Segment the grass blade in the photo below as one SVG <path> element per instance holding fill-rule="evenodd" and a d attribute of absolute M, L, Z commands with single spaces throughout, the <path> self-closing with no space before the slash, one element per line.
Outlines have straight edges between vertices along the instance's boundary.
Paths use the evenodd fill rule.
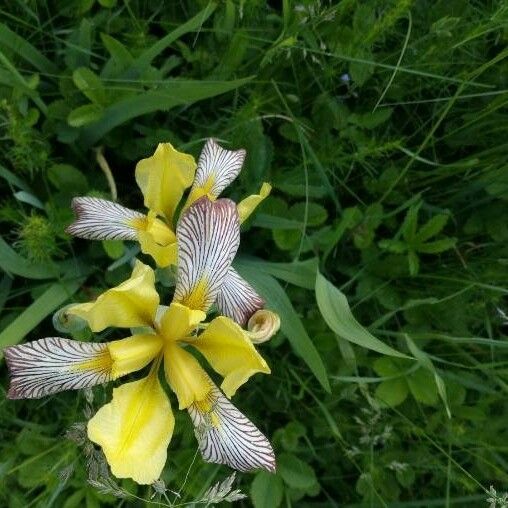
<path fill-rule="evenodd" d="M 158 111 L 167 111 L 176 106 L 185 104 L 189 105 L 201 100 L 225 93 L 240 87 L 249 82 L 251 77 L 232 81 L 203 81 L 174 79 L 166 81 L 164 87 L 159 90 L 145 92 L 135 96 L 124 99 L 106 108 L 101 119 L 88 125 L 82 132 L 82 143 L 86 146 L 90 146 L 96 143 L 106 134 L 114 128 L 141 115 Z"/>
<path fill-rule="evenodd" d="M 247 279 L 267 303 L 267 307 L 278 313 L 281 319 L 281 330 L 288 339 L 293 349 L 304 361 L 325 390 L 330 392 L 330 387 L 328 378 L 324 364 L 318 351 L 306 331 L 300 318 L 296 312 L 285 292 L 278 282 L 271 276 L 260 272 L 259 269 L 247 265 L 243 263 L 239 263 L 234 265 L 240 274 Z"/>

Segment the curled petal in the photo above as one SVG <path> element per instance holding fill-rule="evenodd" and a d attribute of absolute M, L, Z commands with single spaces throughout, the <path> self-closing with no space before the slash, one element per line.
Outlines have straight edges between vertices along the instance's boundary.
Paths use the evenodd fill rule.
<path fill-rule="evenodd" d="M 155 275 L 152 269 L 137 260 L 134 269 L 130 278 L 118 286 L 108 290 L 98 297 L 96 301 L 88 303 L 78 304 L 69 308 L 67 313 L 76 315 L 87 321 L 92 331 L 98 332 L 110 326 L 125 327 L 152 326 L 159 302 L 159 296 L 154 287 Z"/>
<path fill-rule="evenodd" d="M 243 326 L 253 314 L 255 312 L 263 307 L 265 303 L 248 282 L 243 279 L 233 267 L 230 267 L 228 273 L 221 286 L 216 300 L 216 304 L 220 314 L 231 318 L 239 324 Z"/>
<path fill-rule="evenodd" d="M 111 369 L 112 361 L 106 344 L 88 343 L 57 337 L 50 337 L 24 344 L 5 348 L 4 352 L 11 379 L 10 387 L 7 396 L 12 399 L 33 398 L 38 398 L 65 390 L 77 389 L 91 387 L 109 381 L 112 377 Z"/>
<path fill-rule="evenodd" d="M 89 422 L 87 427 L 89 439 L 102 447 L 113 474 L 118 478 L 131 478 L 139 484 L 151 484 L 159 478 L 166 462 L 167 450 L 174 428 L 174 417 L 167 397 L 157 377 L 157 369 L 154 369 L 148 376 L 140 380 L 128 383 L 114 389 L 112 401 L 101 408 Z"/>
<path fill-rule="evenodd" d="M 238 388 L 243 384 L 253 375 L 259 372 L 269 374 L 270 369 L 265 361 L 257 351 L 249 339 L 245 331 L 237 324 L 228 318 L 221 316 L 214 319 L 198 337 L 190 343 L 203 354 L 214 370 L 224 377 L 221 388 L 228 397 L 232 397 Z"/>
<path fill-rule="evenodd" d="M 168 224 L 172 224 L 175 211 L 182 197 L 183 193 L 192 183 L 195 174 L 196 164 L 193 156 L 178 151 L 169 143 L 160 143 L 153 156 L 142 160 L 138 162 L 135 173 L 136 181 L 144 196 L 144 204 L 148 209 L 165 218 Z"/>
<path fill-rule="evenodd" d="M 272 446 L 268 440 L 251 421 L 238 410 L 220 391 L 217 387 L 213 386 L 207 398 L 190 406 L 188 410 L 195 428 L 195 432 L 203 458 L 206 462 L 225 464 L 234 469 L 241 471 L 249 471 L 259 469 L 264 469 L 270 472 L 275 472 L 275 458 Z"/>
<path fill-rule="evenodd" d="M 228 199 L 222 199 L 212 202 L 207 198 L 203 197 L 195 203 L 184 213 L 177 226 L 178 252 L 178 269 L 174 300 L 192 309 L 207 311 L 214 302 L 230 267 L 239 245 L 239 227 L 238 216 L 234 202 Z"/>
<path fill-rule="evenodd" d="M 76 215 L 76 220 L 66 228 L 66 232 L 77 237 L 94 240 L 136 240 L 137 238 L 135 223 L 146 218 L 143 214 L 120 205 L 111 201 L 103 199 L 90 197 L 77 197 L 72 200 L 72 208 Z"/>
<path fill-rule="evenodd" d="M 241 170 L 246 154 L 245 150 L 242 149 L 234 151 L 224 149 L 213 139 L 208 139 L 205 144 L 199 158 L 196 175 L 186 206 L 189 206 L 202 196 L 207 196 L 212 200 L 216 199 L 220 194 L 238 175 Z"/>
<path fill-rule="evenodd" d="M 266 342 L 280 329 L 280 317 L 276 313 L 262 308 L 252 315 L 248 322 L 248 335 L 251 341 L 255 344 Z"/>
<path fill-rule="evenodd" d="M 265 182 L 262 185 L 260 190 L 258 194 L 254 194 L 249 196 L 241 201 L 237 206 L 238 211 L 240 220 L 240 224 L 241 223 L 245 222 L 253 212 L 258 205 L 270 194 L 272 188 L 271 185 Z"/>

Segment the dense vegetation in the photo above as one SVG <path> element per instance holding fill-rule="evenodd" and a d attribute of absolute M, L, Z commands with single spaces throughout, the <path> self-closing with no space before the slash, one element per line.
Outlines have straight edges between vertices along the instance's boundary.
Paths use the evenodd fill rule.
<path fill-rule="evenodd" d="M 262 508 L 281 506 L 488 506 L 508 506 L 502 497 L 508 483 L 507 370 L 508 219 L 507 2 L 460 0 L 417 1 L 261 1 L 15 0 L 0 7 L 1 180 L 0 299 L 0 346 L 56 334 L 50 316 L 69 301 L 84 301 L 127 278 L 135 247 L 129 243 L 73 241 L 63 230 L 72 218 L 70 199 L 77 194 L 118 198 L 123 205 L 139 209 L 142 200 L 133 178 L 135 162 L 151 154 L 158 142 L 167 141 L 197 156 L 205 138 L 213 136 L 229 147 L 245 147 L 249 153 L 243 172 L 228 194 L 235 200 L 258 190 L 261 181 L 271 181 L 274 191 L 244 227 L 238 268 L 268 298 L 268 306 L 281 313 L 282 331 L 261 349 L 272 367 L 272 376 L 255 376 L 234 399 L 273 441 L 278 459 L 278 474 L 237 475 L 235 485 L 251 498 L 240 502 Z M 66 393 L 37 401 L 0 401 L 0 505 L 15 507 L 145 506 L 143 499 L 177 504 L 202 499 L 206 489 L 229 474 L 227 468 L 202 463 L 187 416 L 180 412 L 163 479 L 168 490 L 105 481 L 100 456 L 83 438 L 82 423 L 110 396 L 111 386 L 84 393 Z M 160 271 L 160 285 L 169 296 L 171 279 Z M 8 384 L 6 370 L 2 365 L 2 395 Z M 79 339 L 90 340 L 91 332 L 80 332 Z"/>

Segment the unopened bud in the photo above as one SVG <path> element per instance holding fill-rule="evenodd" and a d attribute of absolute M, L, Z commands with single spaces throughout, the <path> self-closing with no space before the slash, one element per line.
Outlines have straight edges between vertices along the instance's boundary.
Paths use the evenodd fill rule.
<path fill-rule="evenodd" d="M 60 309 L 54 313 L 53 318 L 53 325 L 55 329 L 59 332 L 64 333 L 71 333 L 78 332 L 82 330 L 87 326 L 87 322 L 81 318 L 67 311 L 76 304 L 70 304 Z"/>
<path fill-rule="evenodd" d="M 255 344 L 266 342 L 280 329 L 280 319 L 277 313 L 264 309 L 262 309 L 255 312 L 248 321 L 248 334 L 251 341 Z"/>

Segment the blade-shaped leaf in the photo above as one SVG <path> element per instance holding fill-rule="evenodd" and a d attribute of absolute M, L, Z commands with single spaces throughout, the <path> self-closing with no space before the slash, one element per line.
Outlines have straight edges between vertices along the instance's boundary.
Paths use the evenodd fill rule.
<path fill-rule="evenodd" d="M 130 77 L 133 71 L 142 72 L 153 60 L 157 56 L 174 42 L 187 33 L 194 31 L 199 30 L 203 24 L 215 10 L 218 5 L 214 2 L 210 2 L 206 7 L 185 23 L 179 26 L 165 36 L 161 38 L 154 44 L 146 50 L 136 59 L 132 68 L 129 72 Z"/>
<path fill-rule="evenodd" d="M 56 277 L 59 275 L 59 270 L 57 266 L 40 263 L 34 264 L 21 256 L 10 247 L 1 236 L 0 239 L 0 268 L 7 273 L 20 276 L 31 279 L 48 279 Z"/>
<path fill-rule="evenodd" d="M 1 349 L 7 346 L 13 345 L 18 343 L 34 328 L 46 317 L 67 301 L 79 288 L 85 279 L 85 277 L 81 277 L 63 282 L 54 283 L 30 305 L 9 324 L 0 334 L 0 358 L 4 357 Z"/>
<path fill-rule="evenodd" d="M 394 349 L 375 337 L 355 319 L 351 311 L 345 295 L 325 278 L 320 272 L 317 273 L 315 290 L 318 307 L 325 321 L 328 325 L 336 334 L 345 339 L 360 346 L 386 355 L 407 358 L 408 356 Z"/>
<path fill-rule="evenodd" d="M 43 54 L 25 39 L 15 33 L 3 23 L 0 23 L 0 47 L 13 52 L 26 61 L 33 65 L 38 71 L 49 74 L 58 74 L 58 68 Z"/>
<path fill-rule="evenodd" d="M 264 273 L 260 273 L 259 269 L 247 266 L 242 263 L 238 263 L 236 267 L 238 271 L 254 288 L 266 302 L 267 308 L 271 309 L 279 314 L 281 321 L 281 330 L 288 339 L 295 352 L 302 358 L 326 391 L 330 392 L 330 387 L 325 367 L 318 351 L 306 331 L 299 316 L 296 312 L 284 290 L 276 280 L 271 276 Z"/>
<path fill-rule="evenodd" d="M 236 258 L 242 264 L 251 268 L 260 270 L 279 279 L 302 288 L 309 289 L 314 289 L 316 273 L 318 265 L 318 258 L 312 258 L 307 260 L 290 263 L 285 263 L 269 262 L 255 258 L 243 258 Z"/>
<path fill-rule="evenodd" d="M 205 81 L 174 79 L 165 80 L 164 86 L 157 90 L 144 92 L 121 100 L 104 109 L 102 118 L 85 127 L 82 132 L 82 141 L 85 146 L 93 145 L 114 128 L 141 115 L 158 111 L 167 111 L 175 106 L 185 104 L 189 105 L 195 102 L 231 91 L 242 86 L 250 81 L 251 77 L 230 81 Z"/>

